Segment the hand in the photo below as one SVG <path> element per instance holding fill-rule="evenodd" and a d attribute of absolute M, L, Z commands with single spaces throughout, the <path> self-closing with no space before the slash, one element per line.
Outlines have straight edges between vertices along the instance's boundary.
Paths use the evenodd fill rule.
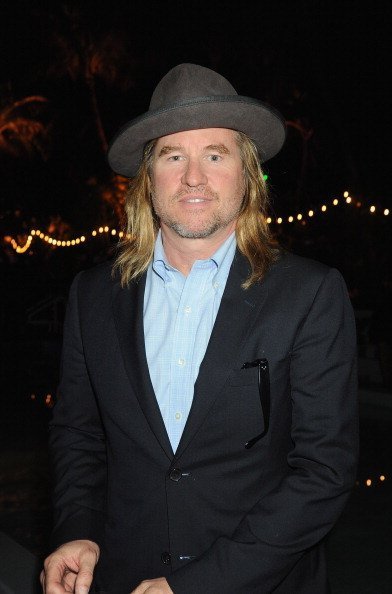
<path fill-rule="evenodd" d="M 164 577 L 150 580 L 145 580 L 140 583 L 130 594 L 174 594 L 172 590 Z"/>
<path fill-rule="evenodd" d="M 63 594 L 67 593 L 84 594 L 88 593 L 93 577 L 93 573 L 99 557 L 99 548 L 97 544 L 89 540 L 75 540 L 62 545 L 46 558 L 40 579 L 44 594 Z"/>

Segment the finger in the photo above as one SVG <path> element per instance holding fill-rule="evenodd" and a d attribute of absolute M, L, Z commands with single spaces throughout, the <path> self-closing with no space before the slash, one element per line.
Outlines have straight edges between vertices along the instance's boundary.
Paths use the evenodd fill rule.
<path fill-rule="evenodd" d="M 129 594 L 144 594 L 148 588 L 150 583 L 149 581 L 145 580 L 138 585 L 136 589 L 135 589 Z"/>
<path fill-rule="evenodd" d="M 63 564 L 62 562 L 50 560 L 47 562 L 45 562 L 45 568 L 42 573 L 43 575 L 43 588 L 44 594 L 66 594 L 69 590 L 65 589 L 63 585 L 63 579 L 65 574 L 68 570 Z"/>
<path fill-rule="evenodd" d="M 80 562 L 80 566 L 77 577 L 75 583 L 75 594 L 88 594 L 92 581 L 93 577 L 93 573 L 98 559 L 96 553 L 90 550 L 88 552 L 84 553 L 82 557 Z"/>
<path fill-rule="evenodd" d="M 64 587 L 66 592 L 68 593 L 69 592 L 74 593 L 75 589 L 75 583 L 77 575 L 76 574 L 72 572 L 68 572 L 64 577 L 63 582 Z"/>
<path fill-rule="evenodd" d="M 89 570 L 85 570 L 81 572 L 80 571 L 77 577 L 75 583 L 75 594 L 88 594 L 92 581 L 93 577 L 93 573 Z"/>

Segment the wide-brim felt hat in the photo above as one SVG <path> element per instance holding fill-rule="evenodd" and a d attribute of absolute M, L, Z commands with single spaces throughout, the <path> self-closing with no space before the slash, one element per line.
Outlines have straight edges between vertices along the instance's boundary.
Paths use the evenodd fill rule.
<path fill-rule="evenodd" d="M 150 140 L 186 130 L 213 128 L 226 128 L 243 132 L 254 141 L 258 149 L 260 161 L 264 162 L 276 155 L 285 143 L 286 129 L 284 120 L 280 113 L 273 108 L 256 99 L 239 95 L 227 79 L 211 69 L 194 64 L 184 63 L 172 68 L 160 81 L 153 92 L 148 112 L 128 122 L 120 129 L 111 142 L 108 151 L 108 161 L 111 168 L 117 173 L 127 177 L 135 176 L 142 160 L 144 146 Z"/>

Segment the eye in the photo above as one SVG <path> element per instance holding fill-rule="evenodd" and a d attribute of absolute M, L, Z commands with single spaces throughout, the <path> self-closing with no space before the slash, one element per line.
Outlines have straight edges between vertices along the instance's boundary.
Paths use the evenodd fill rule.
<path fill-rule="evenodd" d="M 168 159 L 169 161 L 173 161 L 175 162 L 180 161 L 182 157 L 180 156 L 182 155 L 171 155 Z"/>
<path fill-rule="evenodd" d="M 217 154 L 212 154 L 208 157 L 210 161 L 214 162 L 218 162 L 222 160 L 222 159 L 221 155 Z"/>

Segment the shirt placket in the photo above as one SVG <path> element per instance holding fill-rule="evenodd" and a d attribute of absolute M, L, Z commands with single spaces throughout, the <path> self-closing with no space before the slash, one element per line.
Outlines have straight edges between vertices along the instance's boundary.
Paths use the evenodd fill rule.
<path fill-rule="evenodd" d="M 205 297 L 208 282 L 211 277 L 211 262 L 195 264 L 184 283 L 177 311 L 173 336 L 171 364 L 171 380 L 170 415 L 175 428 L 172 445 L 177 446 L 182 433 L 192 404 L 194 384 L 193 370 L 199 363 L 194 359 L 198 354 L 196 344 L 199 326 L 203 321 L 199 314 L 199 309 L 202 305 Z"/>

